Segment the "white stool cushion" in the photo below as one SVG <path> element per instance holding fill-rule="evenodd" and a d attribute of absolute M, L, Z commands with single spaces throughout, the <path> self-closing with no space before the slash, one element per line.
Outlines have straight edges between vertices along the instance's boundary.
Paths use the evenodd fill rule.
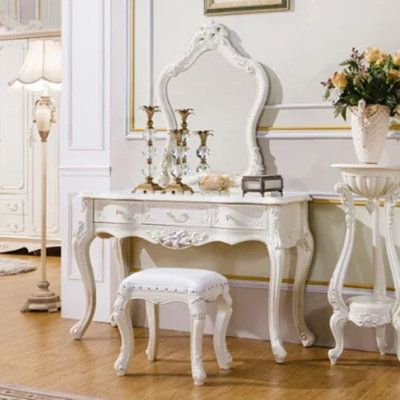
<path fill-rule="evenodd" d="M 228 284 L 227 279 L 219 273 L 212 271 L 200 269 L 172 268 L 151 268 L 134 273 L 124 279 L 121 285 L 135 290 L 146 291 L 159 291 L 177 293 L 198 294 L 207 298 L 207 294 L 213 295 L 217 292 L 221 293 Z"/>

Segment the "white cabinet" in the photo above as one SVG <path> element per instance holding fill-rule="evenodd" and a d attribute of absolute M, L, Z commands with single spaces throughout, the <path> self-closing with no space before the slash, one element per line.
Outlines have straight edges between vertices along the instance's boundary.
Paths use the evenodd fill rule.
<path fill-rule="evenodd" d="M 9 89 L 8 82 L 15 77 L 23 61 L 28 45 L 28 39 L 17 40 L 0 41 L 0 252 L 10 251 L 24 247 L 30 250 L 38 249 L 40 245 L 39 237 L 40 219 L 40 141 L 32 120 L 32 107 L 34 99 L 31 95 L 23 91 Z M 48 223 L 49 247 L 59 245 L 58 186 L 58 123 L 53 128 L 49 137 L 48 150 Z M 57 99 L 56 92 L 52 98 Z"/>

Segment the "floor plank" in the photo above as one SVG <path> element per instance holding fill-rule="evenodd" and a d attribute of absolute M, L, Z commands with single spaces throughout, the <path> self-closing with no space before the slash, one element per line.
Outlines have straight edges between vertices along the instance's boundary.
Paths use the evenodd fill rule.
<path fill-rule="evenodd" d="M 213 354 L 211 337 L 205 337 L 204 348 L 205 369 L 208 375 L 206 385 L 202 387 L 194 386 L 190 375 L 189 338 L 187 334 L 168 331 L 161 331 L 159 359 L 156 363 L 148 363 L 144 352 L 147 342 L 145 329 L 136 329 L 135 356 L 126 377 L 117 377 L 113 369 L 113 364 L 118 354 L 120 343 L 118 331 L 107 324 L 96 323 L 90 327 L 84 339 L 80 341 L 74 340 L 67 334 L 74 321 L 61 319 L 60 314 L 34 313 L 20 313 L 19 309 L 39 278 L 39 271 L 0 278 L 1 323 L 0 336 L 0 380 L 6 383 L 105 398 L 111 400 L 138 399 L 142 400 L 187 399 L 203 400 L 276 399 L 329 399 L 353 399 L 358 400 L 383 399 L 387 400 L 400 398 L 400 367 L 394 355 L 382 358 L 376 353 L 346 351 L 341 361 L 334 368 L 329 365 L 326 348 L 303 348 L 299 345 L 286 344 L 289 355 L 286 364 L 280 365 L 275 364 L 268 342 L 234 338 L 228 338 L 228 346 L 234 358 L 233 370 L 220 372 Z M 59 293 L 60 260 L 55 257 L 49 257 L 49 276 L 52 288 Z M 39 265 L 39 258 L 17 256 L 32 260 Z"/>

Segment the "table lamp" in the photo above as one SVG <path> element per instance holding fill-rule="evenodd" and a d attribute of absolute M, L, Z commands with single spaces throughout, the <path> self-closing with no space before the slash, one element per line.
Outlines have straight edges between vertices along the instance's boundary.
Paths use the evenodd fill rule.
<path fill-rule="evenodd" d="M 30 42 L 28 51 L 25 59 L 16 79 L 9 83 L 10 87 L 16 89 L 22 88 L 35 93 L 40 92 L 40 98 L 34 103 L 34 118 L 41 141 L 41 281 L 37 284 L 38 290 L 29 296 L 21 311 L 57 311 L 60 307 L 60 297 L 50 290 L 46 275 L 47 229 L 47 140 L 52 125 L 55 121 L 55 114 L 56 108 L 50 97 L 49 89 L 57 90 L 61 90 L 62 71 L 61 68 L 61 47 L 59 41 L 49 40 L 34 40 Z"/>

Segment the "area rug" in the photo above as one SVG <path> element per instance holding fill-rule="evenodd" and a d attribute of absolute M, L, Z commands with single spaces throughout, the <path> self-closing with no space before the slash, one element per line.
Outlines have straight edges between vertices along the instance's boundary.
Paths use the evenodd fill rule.
<path fill-rule="evenodd" d="M 21 273 L 26 272 L 32 271 L 36 269 L 36 267 L 32 262 L 28 261 L 20 260 L 16 259 L 12 259 L 2 258 L 4 259 L 0 259 L 0 276 L 13 275 Z"/>
<path fill-rule="evenodd" d="M 38 390 L 25 387 L 22 386 L 3 384 L 0 383 L 0 400 L 106 400 L 102 399 L 85 396 L 79 396 L 70 394 L 55 392 L 44 390 Z"/>

